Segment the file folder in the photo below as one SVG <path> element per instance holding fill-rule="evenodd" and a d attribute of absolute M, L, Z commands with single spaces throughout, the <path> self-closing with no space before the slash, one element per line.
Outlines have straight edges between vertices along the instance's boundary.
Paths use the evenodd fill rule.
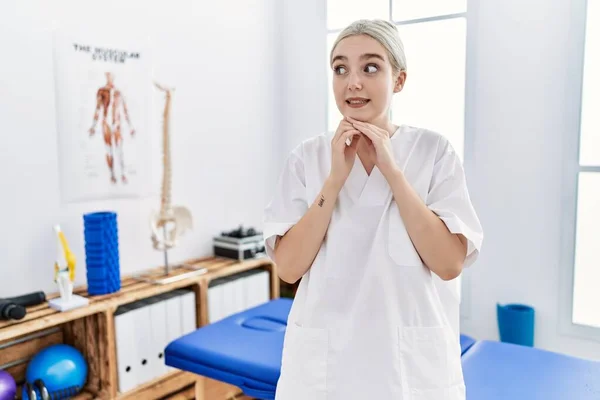
<path fill-rule="evenodd" d="M 196 298 L 194 290 L 182 290 L 179 297 L 181 302 L 181 317 L 182 335 L 185 335 L 194 331 L 197 329 L 197 323 Z"/>
<path fill-rule="evenodd" d="M 248 274 L 248 276 L 244 278 L 244 286 L 245 304 L 245 308 L 248 309 L 253 307 L 258 304 L 257 298 L 258 296 L 257 291 L 260 289 L 257 284 L 257 275 L 255 271 L 250 271 L 253 273 Z"/>
<path fill-rule="evenodd" d="M 177 291 L 165 293 L 164 298 L 166 313 L 166 321 L 167 319 L 166 327 L 167 343 L 174 341 L 182 336 L 181 311 L 181 303 Z M 176 370 L 172 367 L 167 366 L 167 372 Z"/>
<path fill-rule="evenodd" d="M 265 303 L 270 300 L 270 275 L 268 271 L 262 270 L 253 270 L 250 275 L 246 278 L 245 287 L 246 309 L 254 307 Z"/>
<path fill-rule="evenodd" d="M 164 375 L 174 369 L 166 365 L 164 353 L 168 344 L 184 335 L 197 330 L 197 317 L 196 296 L 194 290 L 184 289 L 178 289 L 167 293 L 140 300 L 118 307 L 114 315 L 116 343 L 119 392 L 123 393 Z"/>
<path fill-rule="evenodd" d="M 260 269 L 256 269 L 239 273 L 231 276 L 218 278 L 213 280 L 209 283 L 207 296 L 208 306 L 208 322 L 213 323 L 237 313 L 267 302 L 270 300 L 270 272 Z"/>
<path fill-rule="evenodd" d="M 137 367 L 136 378 L 136 386 L 143 384 L 149 381 L 153 378 L 153 372 L 157 363 L 156 359 L 153 355 L 153 345 L 152 340 L 150 307 L 143 301 L 139 301 L 132 304 L 131 310 L 127 312 L 131 315 L 133 325 L 133 329 L 130 333 L 134 339 L 134 344 L 136 355 L 136 364 L 133 364 Z"/>
<path fill-rule="evenodd" d="M 235 308 L 234 306 L 235 286 L 235 282 L 233 277 L 226 277 L 222 284 L 223 288 L 223 292 L 222 311 L 222 318 L 225 318 L 233 314 Z"/>
<path fill-rule="evenodd" d="M 209 323 L 213 323 L 220 320 L 224 317 L 223 306 L 224 298 L 223 287 L 223 283 L 226 281 L 222 278 L 218 278 L 209 282 L 207 295 L 208 321 Z"/>
<path fill-rule="evenodd" d="M 151 369 L 150 379 L 154 379 L 164 375 L 168 372 L 164 359 L 164 353 L 165 349 L 168 344 L 167 335 L 167 318 L 166 297 L 161 295 L 150 298 L 145 301 L 146 305 L 149 309 L 150 319 L 150 329 L 149 333 L 151 337 L 151 350 L 148 357 L 154 360 L 150 366 Z"/>
<path fill-rule="evenodd" d="M 255 305 L 261 305 L 267 303 L 270 299 L 270 274 L 267 270 L 262 270 L 257 273 L 255 278 L 256 280 L 257 291 L 256 294 L 256 301 Z"/>
<path fill-rule="evenodd" d="M 244 272 L 232 277 L 232 295 L 231 304 L 232 308 L 230 314 L 236 314 L 244 310 L 246 305 L 245 304 L 245 289 L 244 291 L 245 277 L 246 273 Z"/>
<path fill-rule="evenodd" d="M 132 315 L 129 311 L 129 305 L 125 305 L 117 308 L 114 317 L 116 350 L 118 377 L 118 386 L 119 392 L 123 393 L 135 388 L 137 381 L 136 375 L 138 370 L 136 362 L 137 356 L 136 352 L 135 337 L 133 333 L 134 327 L 134 323 Z"/>
<path fill-rule="evenodd" d="M 243 273 L 239 275 L 240 286 L 239 288 L 242 299 L 242 304 L 239 312 L 246 310 L 253 305 L 252 297 L 254 294 L 254 290 L 252 287 L 252 279 L 254 275 L 254 270 L 250 270 Z"/>

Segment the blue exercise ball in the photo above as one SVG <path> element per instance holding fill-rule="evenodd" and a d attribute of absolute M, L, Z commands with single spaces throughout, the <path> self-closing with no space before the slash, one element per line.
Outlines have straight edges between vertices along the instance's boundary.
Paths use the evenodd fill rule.
<path fill-rule="evenodd" d="M 15 400 L 17 391 L 17 386 L 12 376 L 7 372 L 3 370 L 0 370 L 0 400 Z"/>
<path fill-rule="evenodd" d="M 32 358 L 27 367 L 26 374 L 26 378 L 27 382 L 32 383 L 37 379 L 41 379 L 50 393 L 55 392 L 63 391 L 68 388 L 80 390 L 84 385 L 87 379 L 88 370 L 88 366 L 81 352 L 69 345 L 63 344 L 56 344 L 45 348 L 39 352 Z"/>

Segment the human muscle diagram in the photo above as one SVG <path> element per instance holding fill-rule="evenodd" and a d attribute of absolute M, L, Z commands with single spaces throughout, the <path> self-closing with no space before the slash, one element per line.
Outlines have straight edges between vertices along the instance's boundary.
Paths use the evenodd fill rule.
<path fill-rule="evenodd" d="M 146 42 L 130 38 L 72 34 L 67 32 L 56 32 L 54 44 L 57 124 L 61 192 L 63 200 L 67 202 L 114 198 L 141 197 L 152 193 L 152 143 L 150 139 L 154 136 L 149 130 L 156 129 L 150 122 L 153 88 L 150 60 Z"/>
<path fill-rule="evenodd" d="M 110 175 L 111 183 L 117 183 L 115 171 L 115 155 L 120 168 L 120 175 L 122 183 L 127 183 L 123 149 L 122 120 L 124 119 L 128 124 L 131 136 L 133 138 L 135 131 L 132 126 L 127 109 L 126 101 L 124 96 L 114 84 L 114 74 L 110 72 L 106 72 L 106 84 L 98 89 L 96 96 L 96 106 L 93 119 L 93 124 L 89 131 L 91 136 L 95 135 L 99 117 L 106 151 L 106 160 Z"/>

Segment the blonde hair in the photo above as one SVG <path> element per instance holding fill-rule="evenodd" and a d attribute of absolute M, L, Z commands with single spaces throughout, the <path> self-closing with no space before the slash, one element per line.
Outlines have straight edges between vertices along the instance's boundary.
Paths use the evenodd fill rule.
<path fill-rule="evenodd" d="M 386 20 L 376 19 L 369 20 L 365 19 L 361 19 L 354 22 L 347 26 L 338 36 L 332 47 L 330 54 L 330 64 L 333 57 L 333 52 L 340 41 L 348 37 L 358 35 L 367 35 L 376 40 L 386 49 L 393 69 L 396 74 L 402 71 L 406 71 L 406 60 L 403 43 L 399 35 L 397 27 L 392 23 Z"/>

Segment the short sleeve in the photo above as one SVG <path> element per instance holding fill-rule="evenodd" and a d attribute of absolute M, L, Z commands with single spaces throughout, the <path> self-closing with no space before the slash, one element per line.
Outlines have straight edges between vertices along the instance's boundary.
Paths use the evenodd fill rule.
<path fill-rule="evenodd" d="M 472 204 L 468 190 L 463 166 L 460 159 L 449 142 L 445 141 L 439 150 L 433 170 L 432 178 L 427 197 L 426 204 L 446 225 L 451 233 L 464 235 L 468 241 L 467 256 L 464 263 L 464 268 L 472 265 L 478 257 L 483 239 L 483 230 L 475 210 Z"/>
<path fill-rule="evenodd" d="M 308 205 L 306 197 L 306 189 L 305 172 L 302 158 L 296 148 L 288 157 L 285 162 L 274 189 L 274 193 L 272 198 L 264 210 L 263 221 L 263 236 L 267 254 L 274 262 L 274 247 L 277 236 L 282 236 L 297 223 L 308 210 Z"/>

